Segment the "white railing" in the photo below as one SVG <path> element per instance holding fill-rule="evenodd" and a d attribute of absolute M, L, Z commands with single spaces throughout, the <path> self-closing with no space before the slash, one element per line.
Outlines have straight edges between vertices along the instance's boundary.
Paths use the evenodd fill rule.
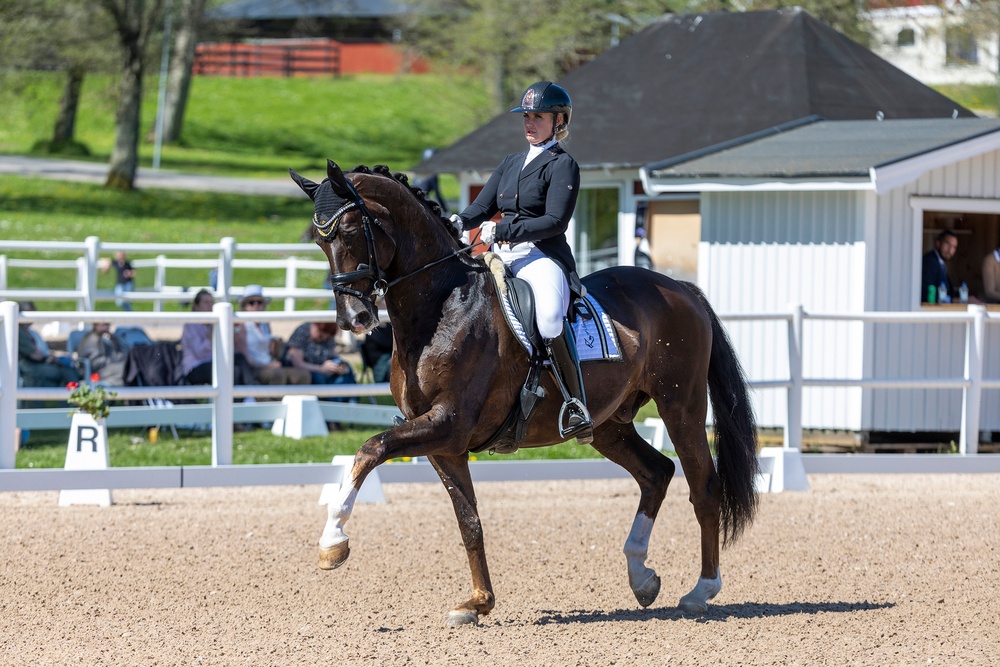
<path fill-rule="evenodd" d="M 800 450 L 802 435 L 802 392 L 804 387 L 941 388 L 961 389 L 964 395 L 959 449 L 961 454 L 977 454 L 982 390 L 1000 388 L 1000 378 L 985 378 L 983 369 L 986 326 L 1000 324 L 1000 314 L 987 312 L 982 306 L 970 306 L 966 312 L 928 313 L 806 313 L 799 305 L 784 313 L 719 315 L 724 321 L 786 321 L 788 326 L 788 353 L 790 373 L 788 379 L 750 380 L 751 387 L 760 390 L 786 390 L 787 416 L 784 447 Z M 931 324 L 965 324 L 968 330 L 965 370 L 961 377 L 889 378 L 805 378 L 802 373 L 803 323 L 808 319 Z M 212 385 L 176 387 L 128 387 L 118 389 L 121 399 L 156 398 L 212 398 L 212 466 L 231 466 L 234 399 L 252 395 L 285 395 L 287 387 L 245 386 L 235 387 L 232 380 L 233 326 L 237 320 L 260 321 L 297 320 L 306 321 L 332 321 L 337 315 L 329 311 L 234 313 L 230 303 L 217 303 L 212 313 L 115 313 L 115 321 L 123 324 L 196 322 L 212 324 L 214 329 L 214 381 Z M 67 394 L 64 388 L 17 388 L 17 303 L 4 301 L 0 306 L 0 470 L 15 467 L 16 400 L 65 400 Z M 353 396 L 388 394 L 387 384 L 375 385 L 321 386 L 303 385 L 294 387 L 297 394 L 324 396 Z M 31 322 L 60 321 L 77 323 L 108 320 L 107 312 L 38 312 L 26 313 L 23 318 Z"/>
<path fill-rule="evenodd" d="M 192 299 L 186 285 L 170 285 L 168 273 L 169 269 L 204 269 L 204 286 L 209 284 L 209 271 L 216 270 L 215 296 L 219 300 L 227 300 L 242 295 L 242 287 L 235 286 L 233 280 L 234 270 L 284 270 L 283 287 L 267 287 L 268 295 L 283 300 L 285 311 L 295 311 L 297 299 L 326 299 L 330 297 L 330 290 L 298 287 L 300 274 L 307 271 L 319 272 L 325 277 L 330 267 L 316 244 L 308 243 L 275 244 L 239 243 L 229 236 L 216 243 L 167 244 L 157 243 L 107 243 L 92 235 L 82 242 L 47 242 L 0 240 L 0 300 L 38 299 L 75 302 L 78 310 L 93 311 L 97 302 L 121 299 L 138 302 L 153 302 L 155 312 L 161 312 L 164 303 L 186 301 Z M 153 289 L 135 291 L 117 297 L 111 290 L 97 290 L 97 281 L 100 257 L 120 250 L 128 253 L 151 254 L 156 253 L 156 257 L 130 259 L 133 268 L 154 270 Z M 11 269 L 30 268 L 37 270 L 75 270 L 75 287 L 71 289 L 19 289 L 10 287 L 8 277 Z M 25 259 L 3 255 L 9 251 L 52 252 L 75 252 L 81 255 L 73 260 Z M 283 259 L 237 258 L 237 252 L 248 253 L 286 255 Z M 180 257 L 176 255 L 211 255 L 211 259 Z M 296 255 L 315 255 L 316 259 L 305 259 Z"/>
<path fill-rule="evenodd" d="M 215 305 L 212 312 L 156 313 L 119 312 L 114 315 L 114 321 L 121 324 L 204 323 L 213 325 L 213 384 L 169 387 L 120 387 L 115 389 L 120 400 L 161 399 L 212 399 L 212 465 L 228 465 L 232 463 L 232 443 L 234 399 L 269 396 L 281 397 L 289 393 L 289 387 L 281 385 L 253 385 L 233 386 L 233 328 L 236 321 L 307 321 L 312 322 L 335 321 L 337 313 L 329 311 L 262 312 L 258 313 L 234 312 L 231 304 L 222 302 Z M 42 401 L 47 400 L 66 400 L 69 391 L 61 387 L 42 388 L 18 387 L 17 342 L 19 319 L 34 323 L 56 321 L 76 324 L 109 320 L 107 312 L 32 311 L 19 316 L 17 302 L 0 302 L 0 469 L 15 468 L 15 432 L 17 421 L 16 400 Z M 345 385 L 295 385 L 294 394 L 324 397 L 355 397 L 389 395 L 389 383 Z"/>

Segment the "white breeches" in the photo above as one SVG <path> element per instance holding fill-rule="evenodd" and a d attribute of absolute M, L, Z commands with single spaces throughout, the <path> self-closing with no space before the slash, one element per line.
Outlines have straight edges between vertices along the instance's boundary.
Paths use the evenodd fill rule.
<path fill-rule="evenodd" d="M 560 265 L 545 255 L 531 244 L 522 244 L 509 251 L 504 251 L 505 246 L 494 246 L 499 248 L 498 254 L 511 269 L 515 276 L 524 280 L 530 284 L 535 302 L 536 323 L 540 334 L 544 339 L 555 338 L 563 334 L 563 320 L 570 306 L 570 292 L 567 279 Z"/>

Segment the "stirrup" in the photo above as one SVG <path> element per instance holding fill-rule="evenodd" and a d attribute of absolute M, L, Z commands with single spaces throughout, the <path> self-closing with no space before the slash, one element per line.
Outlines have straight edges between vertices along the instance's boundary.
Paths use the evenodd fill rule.
<path fill-rule="evenodd" d="M 593 422 L 585 405 L 578 399 L 574 397 L 563 403 L 559 411 L 558 420 L 560 437 L 567 438 L 576 437 L 580 444 L 591 444 L 593 440 Z M 580 419 L 579 423 L 572 424 L 573 418 Z"/>

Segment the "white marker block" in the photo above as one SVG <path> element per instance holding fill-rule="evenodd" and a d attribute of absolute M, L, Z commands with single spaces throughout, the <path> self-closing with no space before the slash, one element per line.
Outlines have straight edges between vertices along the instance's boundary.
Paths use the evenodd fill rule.
<path fill-rule="evenodd" d="M 109 468 L 109 457 L 107 443 L 107 429 L 104 420 L 95 420 L 91 415 L 84 413 L 75 413 L 72 420 L 65 464 L 65 470 L 97 470 Z M 72 489 L 60 491 L 59 507 L 67 507 L 73 505 L 96 505 L 108 508 L 112 503 L 111 491 L 107 489 Z"/>
<path fill-rule="evenodd" d="M 297 439 L 316 436 L 326 436 L 328 432 L 317 396 L 286 396 L 282 398 L 282 403 L 285 407 L 285 416 L 274 421 L 271 434 Z"/>

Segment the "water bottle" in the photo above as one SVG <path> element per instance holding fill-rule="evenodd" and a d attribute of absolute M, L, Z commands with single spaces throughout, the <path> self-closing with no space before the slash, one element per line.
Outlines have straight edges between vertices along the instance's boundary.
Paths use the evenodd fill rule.
<path fill-rule="evenodd" d="M 933 304 L 937 303 L 937 290 L 936 286 L 932 285 L 928 285 L 927 303 Z"/>
<path fill-rule="evenodd" d="M 939 303 L 951 303 L 951 298 L 949 293 L 945 282 L 941 282 L 938 288 L 938 299 Z"/>
<path fill-rule="evenodd" d="M 960 299 L 960 303 L 967 304 L 969 300 L 969 295 L 967 283 L 963 282 L 960 287 L 959 291 Z"/>

